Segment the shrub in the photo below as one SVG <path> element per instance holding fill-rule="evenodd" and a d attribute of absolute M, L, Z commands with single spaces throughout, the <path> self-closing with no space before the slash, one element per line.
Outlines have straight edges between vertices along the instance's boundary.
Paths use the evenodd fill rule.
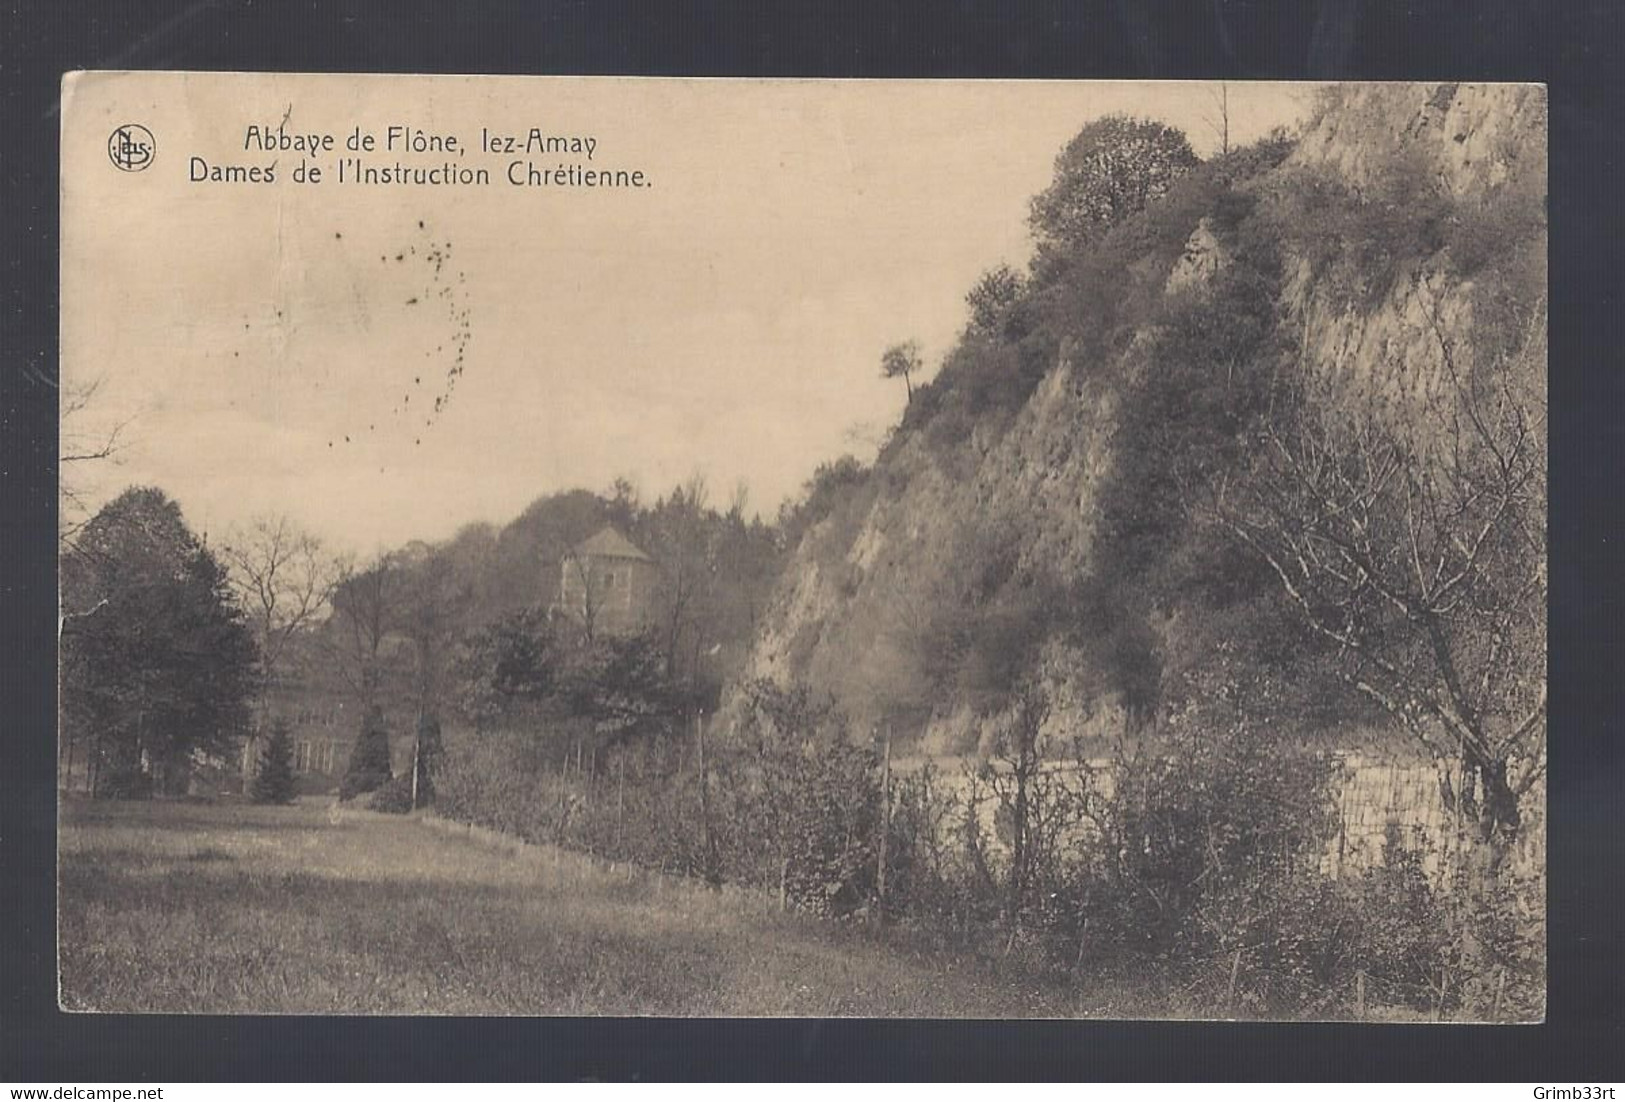
<path fill-rule="evenodd" d="M 1023 326 L 1017 313 L 1025 288 L 1025 277 L 1006 264 L 1001 264 L 983 274 L 965 297 L 969 315 L 968 328 L 970 332 L 993 336 L 1008 335 L 1019 338 Z"/>
<path fill-rule="evenodd" d="M 966 862 L 967 848 L 962 843 L 965 824 L 965 800 L 948 785 L 935 767 L 928 763 L 919 772 L 893 777 L 888 824 L 887 912 L 936 926 L 951 926 L 964 914 L 977 882 Z"/>
<path fill-rule="evenodd" d="M 1313 275 L 1342 307 L 1370 307 L 1382 299 L 1411 267 L 1432 256 L 1446 245 L 1455 204 L 1430 174 L 1428 164 L 1413 152 L 1396 151 L 1380 164 L 1372 165 L 1370 185 L 1359 190 L 1328 167 L 1297 167 L 1278 176 L 1271 190 L 1266 217 L 1293 254 L 1308 259 Z"/>
<path fill-rule="evenodd" d="M 1530 241 L 1543 241 L 1546 229 L 1545 195 L 1527 186 L 1506 185 L 1493 191 L 1478 201 L 1465 201 L 1458 203 L 1445 229 L 1445 246 L 1455 270 L 1463 278 L 1474 278 L 1482 271 Z"/>
<path fill-rule="evenodd" d="M 100 798 L 123 799 L 145 799 L 152 797 L 154 786 L 152 775 L 142 770 L 137 763 L 128 762 L 109 754 L 104 756 L 103 763 L 95 781 L 95 794 Z"/>
<path fill-rule="evenodd" d="M 254 803 L 284 804 L 292 802 L 295 794 L 295 784 L 293 768 L 293 747 L 287 723 L 279 718 L 272 726 L 268 740 L 259 760 L 258 769 L 251 784 L 250 795 Z"/>
<path fill-rule="evenodd" d="M 381 709 L 375 704 L 369 710 L 363 720 L 360 734 L 352 749 L 346 772 L 341 782 L 339 795 L 341 800 L 349 800 L 360 794 L 374 791 L 392 778 L 389 735 Z"/>
<path fill-rule="evenodd" d="M 1541 899 L 1539 885 L 1518 885 L 1510 874 L 1486 878 L 1473 861 L 1477 847 L 1470 828 L 1450 845 L 1453 853 L 1442 852 L 1438 841 L 1417 830 L 1408 835 L 1391 826 L 1385 839 L 1383 863 L 1365 871 L 1348 885 L 1346 938 L 1352 946 L 1373 1002 L 1381 1007 L 1496 1020 L 1518 1020 L 1540 1015 L 1544 1002 L 1543 930 L 1539 923 L 1525 924 L 1520 918 L 1519 893 Z"/>
<path fill-rule="evenodd" d="M 1172 717 L 1162 734 L 1120 748 L 1108 772 L 1081 760 L 1083 815 L 1098 839 L 1073 886 L 1081 895 L 1071 910 L 1091 918 L 1093 951 L 1141 953 L 1166 963 L 1193 984 L 1221 982 L 1232 996 L 1284 1011 L 1299 1007 L 1323 982 L 1335 948 L 1312 916 L 1331 907 L 1330 885 L 1318 873 L 1320 853 L 1333 828 L 1331 760 L 1243 723 L 1208 723 L 1191 713 Z"/>
<path fill-rule="evenodd" d="M 739 743 L 731 759 L 719 761 L 731 818 L 740 825 L 725 852 L 734 877 L 777 889 L 782 898 L 816 913 L 845 915 L 865 904 L 873 893 L 880 822 L 879 762 L 873 748 L 850 743 L 845 721 L 827 701 L 817 700 L 803 688 L 784 689 L 764 681 L 745 687 Z"/>
<path fill-rule="evenodd" d="M 407 773 L 389 780 L 373 791 L 367 805 L 371 810 L 392 814 L 405 814 L 413 810 L 411 778 Z"/>

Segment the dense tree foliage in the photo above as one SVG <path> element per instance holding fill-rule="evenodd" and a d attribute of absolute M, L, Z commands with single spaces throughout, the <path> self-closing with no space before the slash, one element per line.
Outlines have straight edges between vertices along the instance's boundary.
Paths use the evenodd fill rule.
<path fill-rule="evenodd" d="M 389 730 L 382 709 L 373 705 L 365 714 L 358 737 L 353 745 L 339 793 L 340 798 L 346 800 L 374 791 L 389 783 L 393 777 Z"/>
<path fill-rule="evenodd" d="M 286 721 L 274 721 L 262 748 L 250 789 L 250 797 L 256 803 L 287 804 L 295 797 L 294 750 L 292 738 Z"/>
<path fill-rule="evenodd" d="M 607 635 L 591 636 L 534 608 L 513 612 L 469 637 L 458 659 L 462 712 L 481 729 L 534 729 L 539 739 L 551 742 L 553 754 L 563 755 L 583 741 L 601 746 L 671 732 L 704 701 L 695 698 L 694 686 L 673 681 L 656 631 L 625 637 Z"/>
<path fill-rule="evenodd" d="M 61 637 L 63 734 L 68 744 L 87 749 L 92 790 L 100 795 L 150 790 L 154 787 L 184 788 L 193 761 L 229 758 L 248 729 L 251 704 L 259 682 L 258 649 L 218 559 L 189 531 L 178 506 L 158 489 L 136 488 L 123 493 L 98 512 L 78 534 L 62 563 L 63 624 Z"/>
<path fill-rule="evenodd" d="M 495 670 L 467 676 L 468 652 L 487 650 L 506 632 L 521 632 L 537 646 L 577 642 L 564 625 L 549 624 L 570 549 L 611 523 L 651 557 L 658 572 L 649 613 L 654 636 L 639 643 L 661 665 L 660 678 L 705 707 L 714 707 L 723 681 L 742 665 L 784 558 L 782 528 L 747 515 L 743 490 L 722 511 L 712 505 L 704 480 L 695 476 L 647 505 L 623 478 L 604 496 L 578 490 L 540 498 L 503 529 L 473 524 L 442 544 L 414 543 L 345 569 L 331 592 L 332 616 L 296 639 L 301 678 L 366 706 L 380 704 L 407 723 L 457 707 L 477 717 L 484 706 L 473 699 L 499 685 L 501 695 L 521 701 L 531 696 Z M 607 638 L 598 649 L 604 656 L 624 649 L 623 643 Z"/>
<path fill-rule="evenodd" d="M 1021 300 L 1025 286 L 1025 277 L 1008 265 L 1000 265 L 982 275 L 965 297 L 969 315 L 967 326 L 970 332 L 992 337 L 1001 335 Z"/>
<path fill-rule="evenodd" d="M 1199 163 L 1184 133 L 1160 123 L 1114 115 L 1087 124 L 1057 156 L 1053 183 L 1033 199 L 1030 220 L 1041 258 L 1052 255 L 1065 255 L 1089 243 L 1166 194 L 1181 175 Z"/>
<path fill-rule="evenodd" d="M 881 376 L 890 379 L 900 378 L 904 380 L 908 399 L 912 401 L 914 390 L 913 377 L 923 369 L 923 364 L 920 347 L 917 341 L 911 340 L 892 345 L 886 349 L 881 358 Z"/>

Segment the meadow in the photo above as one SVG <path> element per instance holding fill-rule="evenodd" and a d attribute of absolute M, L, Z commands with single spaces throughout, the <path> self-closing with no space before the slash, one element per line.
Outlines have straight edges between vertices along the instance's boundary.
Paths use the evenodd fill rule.
<path fill-rule="evenodd" d="M 524 845 L 438 821 L 344 810 L 318 799 L 286 807 L 174 802 L 66 800 L 60 822 L 59 895 L 60 1002 L 64 1010 L 189 1013 L 299 1013 L 531 1015 L 1056 1017 L 1100 1012 L 1069 991 L 997 961 L 946 953 L 904 937 L 780 912 L 767 896 L 735 888 L 719 891 L 549 847 Z"/>

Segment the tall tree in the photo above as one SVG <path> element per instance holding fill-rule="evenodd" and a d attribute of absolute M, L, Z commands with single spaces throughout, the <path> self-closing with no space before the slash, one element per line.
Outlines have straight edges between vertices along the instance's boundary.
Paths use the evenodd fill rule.
<path fill-rule="evenodd" d="M 1415 419 L 1398 418 L 1392 409 L 1333 400 L 1306 403 L 1299 417 L 1275 417 L 1260 425 L 1257 466 L 1246 479 L 1220 489 L 1213 514 L 1228 531 L 1266 562 L 1306 625 L 1336 648 L 1344 680 L 1384 709 L 1439 757 L 1461 765 L 1460 806 L 1474 813 L 1496 863 L 1521 827 L 1521 797 L 1544 775 L 1546 711 L 1545 308 L 1543 302 L 1528 320 L 1527 331 L 1505 360 L 1470 368 L 1435 311 L 1425 307 L 1440 358 L 1441 379 Z"/>
<path fill-rule="evenodd" d="M 1057 156 L 1052 184 L 1033 198 L 1029 220 L 1041 253 L 1068 252 L 1088 242 L 1168 192 L 1174 181 L 1199 162 L 1183 132 L 1154 121 L 1111 115 L 1086 125 Z"/>
<path fill-rule="evenodd" d="M 1211 110 L 1204 114 L 1204 120 L 1211 130 L 1218 147 L 1218 155 L 1227 157 L 1231 150 L 1230 136 L 1231 128 L 1230 102 L 1228 93 L 1229 87 L 1227 82 L 1219 82 L 1217 86 L 1208 89 Z"/>
<path fill-rule="evenodd" d="M 473 598 L 471 580 L 460 576 L 453 559 L 441 550 L 419 547 L 414 554 L 398 555 L 394 564 L 397 576 L 394 622 L 401 634 L 411 641 L 414 657 L 414 693 L 419 718 L 438 715 L 451 643 Z"/>
<path fill-rule="evenodd" d="M 663 643 L 667 677 L 694 679 L 701 650 L 711 645 L 705 613 L 716 581 L 716 550 L 708 517 L 715 517 L 707 510 L 708 488 L 702 475 L 696 474 L 655 507 L 650 517 L 656 559 L 663 573 L 660 594 Z"/>
<path fill-rule="evenodd" d="M 230 533 L 220 555 L 229 567 L 232 586 L 255 632 L 267 685 L 274 685 L 282 671 L 283 655 L 293 637 L 322 619 L 344 566 L 326 554 L 318 538 L 303 530 L 284 515 L 265 515 Z"/>
<path fill-rule="evenodd" d="M 110 420 L 97 414 L 97 399 L 104 381 L 98 378 L 81 384 L 63 385 L 60 391 L 59 416 L 59 540 L 68 546 L 89 518 L 83 477 L 86 469 L 99 462 L 116 459 L 124 444 L 124 434 L 132 419 Z"/>
<path fill-rule="evenodd" d="M 459 709 L 481 729 L 512 718 L 531 718 L 557 688 L 560 644 L 549 617 L 537 605 L 500 616 L 465 639 L 458 655 Z"/>
<path fill-rule="evenodd" d="M 904 380 L 908 402 L 912 400 L 913 394 L 912 377 L 920 371 L 923 364 L 919 343 L 913 339 L 890 346 L 883 354 L 881 362 L 881 376 L 888 379 L 900 378 Z"/>
<path fill-rule="evenodd" d="M 221 758 L 233 752 L 248 728 L 250 705 L 259 683 L 258 649 L 220 564 L 187 527 L 178 506 L 159 489 L 134 487 L 113 500 L 85 525 L 62 562 L 63 606 L 95 611 L 65 623 L 62 635 L 63 730 L 66 741 L 90 746 L 89 771 L 93 795 L 183 784 L 195 753 Z"/>
<path fill-rule="evenodd" d="M 441 728 L 438 718 L 426 713 L 417 723 L 413 749 L 412 770 L 412 810 L 433 804 L 435 796 L 434 780 L 438 773 L 444 750 Z"/>
<path fill-rule="evenodd" d="M 392 780 L 392 769 L 389 731 L 381 709 L 374 704 L 368 708 L 364 716 L 361 730 L 352 750 L 345 774 L 341 782 L 339 795 L 341 800 L 348 800 L 358 795 L 374 791 Z"/>
<path fill-rule="evenodd" d="M 273 723 L 250 786 L 250 796 L 254 803 L 286 804 L 294 800 L 295 786 L 292 739 L 286 722 L 279 720 Z"/>
<path fill-rule="evenodd" d="M 385 639 L 396 625 L 399 582 L 397 566 L 386 556 L 380 556 L 362 569 L 348 568 L 338 582 L 330 598 L 334 613 L 336 644 L 339 653 L 341 671 L 365 709 L 377 703 L 384 673 Z"/>

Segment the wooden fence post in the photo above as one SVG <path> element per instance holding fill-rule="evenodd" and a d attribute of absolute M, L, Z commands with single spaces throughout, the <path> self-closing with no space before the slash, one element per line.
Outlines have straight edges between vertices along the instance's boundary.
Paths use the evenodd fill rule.
<path fill-rule="evenodd" d="M 1364 1020 L 1366 1015 L 1366 978 L 1364 970 L 1360 968 L 1356 974 L 1355 994 L 1356 1002 L 1356 1020 Z"/>
<path fill-rule="evenodd" d="M 697 752 L 701 805 L 703 857 L 705 878 L 708 884 L 714 889 L 720 886 L 720 879 L 717 874 L 715 849 L 710 809 L 707 762 L 706 758 L 703 713 L 702 709 L 696 713 Z"/>
<path fill-rule="evenodd" d="M 417 810 L 418 806 L 419 776 L 419 763 L 421 743 L 421 734 L 414 738 L 411 780 L 411 801 L 410 806 L 413 811 Z M 421 728 L 421 716 L 419 722 Z"/>
<path fill-rule="evenodd" d="M 1242 952 L 1242 948 L 1238 947 L 1234 954 L 1230 971 L 1226 1000 L 1227 1009 L 1233 1010 Z"/>
<path fill-rule="evenodd" d="M 890 786 L 891 760 L 891 745 L 890 730 L 888 725 L 884 746 L 882 770 L 882 809 L 877 864 L 877 893 L 876 918 L 883 922 L 885 909 L 887 862 L 891 813 Z"/>
<path fill-rule="evenodd" d="M 622 849 L 623 839 L 624 800 L 624 758 L 617 754 L 617 782 L 615 844 L 618 855 Z"/>

